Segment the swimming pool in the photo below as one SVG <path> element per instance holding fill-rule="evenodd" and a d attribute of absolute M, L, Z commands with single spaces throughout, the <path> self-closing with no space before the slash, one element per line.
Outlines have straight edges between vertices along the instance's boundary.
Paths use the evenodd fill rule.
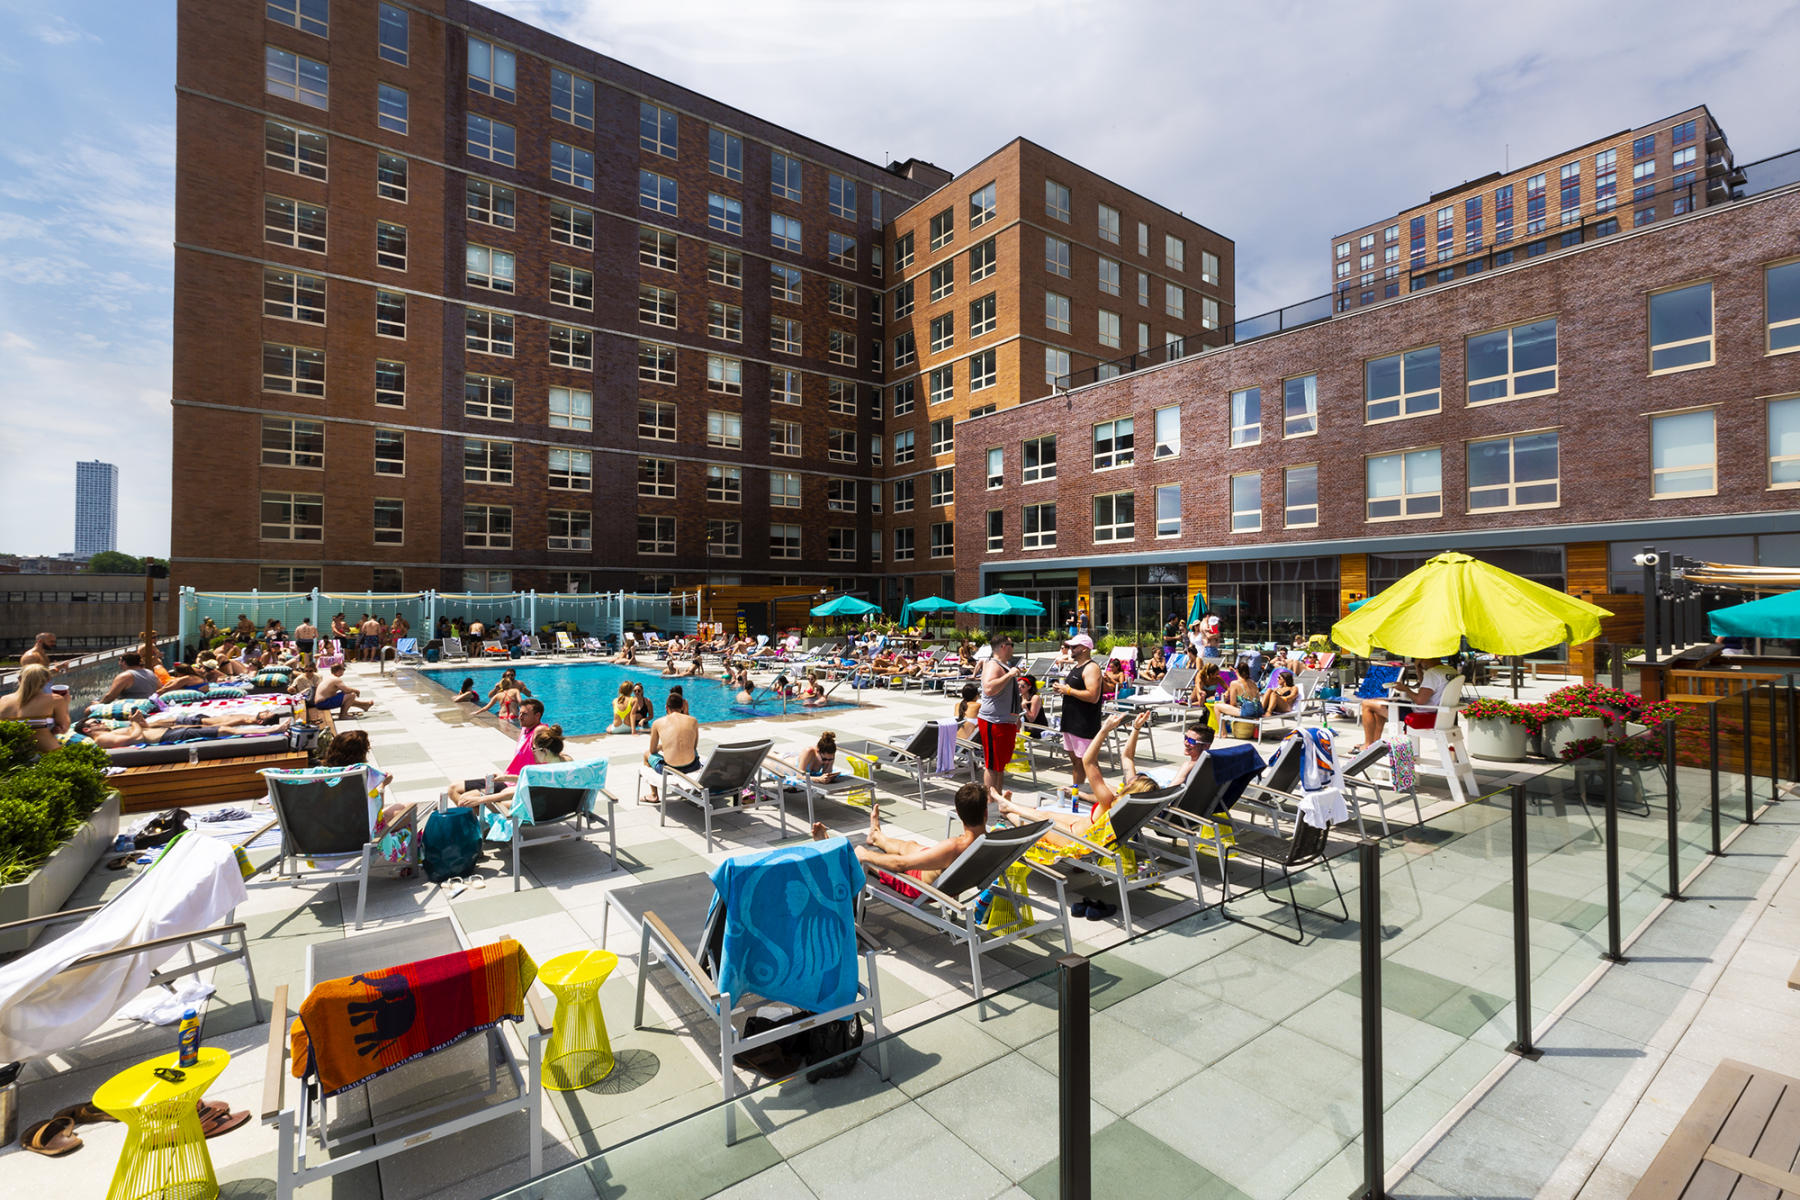
<path fill-rule="evenodd" d="M 566 735 L 577 736 L 604 733 L 612 721 L 611 707 L 621 682 L 641 683 L 658 716 L 664 712 L 670 686 L 681 685 L 691 713 L 701 724 L 780 715 L 783 711 L 782 702 L 765 688 L 759 688 L 753 705 L 738 705 L 735 691 L 719 678 L 679 678 L 663 676 L 658 669 L 589 662 L 582 663 L 516 666 L 518 680 L 545 704 L 547 722 L 562 725 Z M 474 678 L 474 690 L 485 699 L 489 689 L 499 680 L 505 668 L 486 664 L 425 669 L 419 673 L 453 696 L 464 678 Z M 813 711 L 803 710 L 790 701 L 788 712 Z M 824 708 L 845 707 L 836 700 Z"/>

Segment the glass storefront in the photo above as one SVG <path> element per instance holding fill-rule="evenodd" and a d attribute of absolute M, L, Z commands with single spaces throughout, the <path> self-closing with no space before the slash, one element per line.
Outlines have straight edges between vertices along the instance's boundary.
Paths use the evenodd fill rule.
<path fill-rule="evenodd" d="M 983 627 L 1025 630 L 1037 635 L 1053 634 L 1057 630 L 1066 629 L 1075 611 L 1077 591 L 1077 572 L 1069 570 L 1003 572 L 990 574 L 985 579 L 986 594 L 1002 592 L 1035 600 L 1044 606 L 1046 615 L 1042 618 L 982 618 Z"/>
<path fill-rule="evenodd" d="M 1219 617 L 1227 641 L 1238 644 L 1292 643 L 1294 639 L 1328 632 L 1339 616 L 1338 559 L 1327 557 L 1214 562 L 1208 565 L 1207 596 L 1211 611 Z"/>
<path fill-rule="evenodd" d="M 1131 567 L 1095 568 L 1090 573 L 1091 616 L 1094 635 L 1136 636 L 1142 639 L 1159 639 L 1165 622 L 1172 613 L 1184 617 L 1188 609 L 1186 563 L 1173 563 Z"/>

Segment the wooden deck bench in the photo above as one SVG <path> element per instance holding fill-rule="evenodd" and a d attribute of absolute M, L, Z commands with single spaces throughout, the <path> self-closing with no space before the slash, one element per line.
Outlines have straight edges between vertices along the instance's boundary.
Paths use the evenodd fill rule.
<path fill-rule="evenodd" d="M 1800 1193 L 1800 1080 L 1731 1060 L 1723 1060 L 1714 1072 L 1631 1194 L 1629 1200 L 1724 1200 L 1728 1197 L 1774 1197 Z"/>
<path fill-rule="evenodd" d="M 121 813 L 153 812 L 175 807 L 191 808 L 204 805 L 257 799 L 267 794 L 267 786 L 257 771 L 268 768 L 303 768 L 310 764 L 306 751 L 287 751 L 276 753 L 201 761 L 193 764 L 183 762 L 135 766 L 109 778 L 109 783 L 121 793 Z"/>

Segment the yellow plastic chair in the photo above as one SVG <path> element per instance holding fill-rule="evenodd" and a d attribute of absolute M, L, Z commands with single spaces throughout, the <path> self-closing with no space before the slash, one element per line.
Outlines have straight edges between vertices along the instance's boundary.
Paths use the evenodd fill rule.
<path fill-rule="evenodd" d="M 230 1053 L 217 1047 L 201 1047 L 197 1065 L 180 1069 L 178 1052 L 132 1066 L 108 1080 L 94 1094 L 94 1103 L 127 1126 L 127 1136 L 106 1200 L 214 1200 L 220 1193 L 196 1107 L 205 1090 L 215 1082 L 230 1061 Z M 178 1083 L 155 1076 L 155 1070 L 175 1067 L 183 1076 Z"/>
<path fill-rule="evenodd" d="M 615 1060 L 599 999 L 600 988 L 618 964 L 617 954 L 607 951 L 573 951 L 554 957 L 540 967 L 538 976 L 557 1001 L 552 1033 L 544 1062 L 544 1085 L 552 1090 L 575 1091 L 596 1084 L 612 1072 Z"/>

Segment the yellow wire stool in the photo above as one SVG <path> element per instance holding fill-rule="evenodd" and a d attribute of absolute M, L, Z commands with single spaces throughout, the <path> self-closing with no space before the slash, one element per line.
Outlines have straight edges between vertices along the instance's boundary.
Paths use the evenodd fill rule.
<path fill-rule="evenodd" d="M 119 1119 L 127 1126 L 127 1136 L 106 1200 L 214 1200 L 220 1193 L 196 1106 L 206 1089 L 215 1082 L 231 1059 L 228 1051 L 214 1047 L 201 1047 L 197 1065 L 180 1069 L 176 1052 L 131 1067 L 107 1080 L 94 1094 L 95 1105 Z M 162 1068 L 177 1068 L 185 1075 L 180 1082 L 165 1081 L 152 1072 Z"/>
<path fill-rule="evenodd" d="M 600 987 L 617 966 L 617 955 L 607 950 L 573 951 L 552 958 L 539 968 L 539 978 L 557 1001 L 552 1034 L 546 1053 L 544 1072 L 545 1087 L 560 1091 L 577 1091 L 603 1080 L 613 1069 L 615 1061 L 599 998 Z"/>

